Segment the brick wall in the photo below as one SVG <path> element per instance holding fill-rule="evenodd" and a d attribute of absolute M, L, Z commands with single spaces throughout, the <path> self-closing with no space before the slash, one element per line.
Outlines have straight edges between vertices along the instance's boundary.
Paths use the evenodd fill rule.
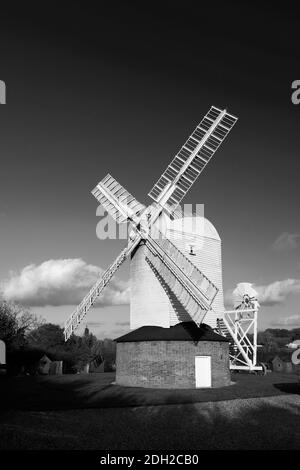
<path fill-rule="evenodd" d="M 211 356 L 212 380 L 212 387 L 218 387 L 230 385 L 229 357 L 229 343 L 225 342 L 220 342 L 202 341 L 195 344 L 191 341 L 145 341 L 141 342 L 125 342 L 117 343 L 116 372 L 116 380 L 117 384 L 127 386 L 138 386 L 156 388 L 195 388 L 195 356 L 202 355 L 206 355 Z"/>

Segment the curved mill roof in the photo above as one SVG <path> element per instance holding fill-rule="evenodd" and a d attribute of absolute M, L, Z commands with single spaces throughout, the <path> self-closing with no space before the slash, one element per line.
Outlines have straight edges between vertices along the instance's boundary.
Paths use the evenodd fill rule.
<path fill-rule="evenodd" d="M 220 237 L 215 227 L 209 220 L 204 217 L 197 216 L 195 217 L 187 217 L 176 219 L 173 221 L 171 221 L 171 225 L 169 227 L 170 230 L 182 231 L 183 232 L 200 236 L 204 236 L 213 239 L 220 240 Z"/>
<path fill-rule="evenodd" d="M 221 241 L 220 237 L 215 227 L 209 220 L 202 216 L 198 215 L 190 215 L 172 220 L 165 214 L 163 214 L 162 218 L 159 222 L 161 225 L 160 230 L 164 232 L 165 230 L 184 233 L 191 235 L 198 236 L 202 236 L 216 240 Z"/>

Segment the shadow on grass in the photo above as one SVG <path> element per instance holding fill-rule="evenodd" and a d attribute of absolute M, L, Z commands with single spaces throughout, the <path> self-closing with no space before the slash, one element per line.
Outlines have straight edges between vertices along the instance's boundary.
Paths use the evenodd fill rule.
<path fill-rule="evenodd" d="M 154 389 L 127 387 L 112 385 L 115 377 L 114 373 L 102 373 L 104 374 L 75 375 L 36 377 L 22 377 L 2 378 L 0 382 L 0 410 L 56 410 L 121 407 L 149 406 L 209 402 L 214 402 L 244 398 L 268 397 L 289 394 L 300 394 L 300 387 L 297 376 L 278 374 L 269 374 L 264 377 L 245 374 L 233 374 L 234 383 L 230 386 L 216 389 Z"/>
<path fill-rule="evenodd" d="M 91 409 L 78 409 L 74 414 L 73 410 L 39 412 L 19 411 L 9 411 L 4 414 L 0 428 L 0 449 L 50 449 L 83 450 L 91 449 L 102 450 L 140 450 L 239 449 L 297 449 L 300 445 L 300 400 L 291 394 L 283 397 L 272 397 L 262 400 L 239 400 L 235 401 L 181 404 L 165 406 L 131 407 L 118 407 Z"/>
<path fill-rule="evenodd" d="M 300 384 L 296 382 L 291 382 L 293 383 L 278 383 L 274 384 L 274 388 L 275 387 L 282 392 L 289 394 L 295 394 L 300 395 Z"/>
<path fill-rule="evenodd" d="M 300 444 L 300 405 L 296 403 L 277 402 L 277 397 L 269 398 L 267 402 L 252 402 L 247 400 L 231 403 L 213 403 L 211 407 L 207 408 L 203 405 L 194 405 L 196 416 L 189 416 L 189 422 L 184 418 L 184 408 L 181 417 L 185 425 L 181 429 L 182 435 L 188 433 L 191 448 L 212 449 L 298 449 Z M 179 425 L 179 420 L 172 425 Z M 176 443 L 180 446 L 180 442 Z"/>

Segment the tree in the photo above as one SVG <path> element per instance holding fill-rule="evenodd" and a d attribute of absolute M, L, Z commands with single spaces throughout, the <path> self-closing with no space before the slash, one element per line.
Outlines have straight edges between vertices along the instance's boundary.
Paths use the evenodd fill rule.
<path fill-rule="evenodd" d="M 96 336 L 91 333 L 86 326 L 82 337 L 73 334 L 66 343 L 64 339 L 63 329 L 60 326 L 49 323 L 44 323 L 29 333 L 27 337 L 28 346 L 32 349 L 37 349 L 42 350 L 50 355 L 57 360 L 63 360 L 64 364 L 65 370 L 74 372 L 82 370 L 87 364 L 94 363 L 97 367 L 104 359 L 106 369 L 111 370 L 115 361 L 115 351 L 116 347 L 114 342 L 110 339 L 98 340 Z"/>
<path fill-rule="evenodd" d="M 84 331 L 83 339 L 83 343 L 91 349 L 92 349 L 95 344 L 96 344 L 98 340 L 96 336 L 91 333 L 90 332 L 87 326 Z"/>
<path fill-rule="evenodd" d="M 46 351 L 51 352 L 58 352 L 64 349 L 64 338 L 63 329 L 59 325 L 55 325 L 50 323 L 45 323 L 30 332 L 27 337 L 28 345 L 33 348 L 39 348 Z"/>
<path fill-rule="evenodd" d="M 28 309 L 21 305 L 13 302 L 2 301 L 0 304 L 0 338 L 6 343 L 8 350 L 20 348 L 25 346 L 27 342 L 26 335 L 34 328 L 41 324 L 43 320 L 42 320 L 35 315 Z"/>
<path fill-rule="evenodd" d="M 65 370 L 72 371 L 78 371 L 83 369 L 86 365 L 99 358 L 101 352 L 100 341 L 86 328 L 82 337 L 77 336 L 73 334 L 67 342 L 64 341 L 64 337 L 63 330 L 60 326 L 49 323 L 45 323 L 29 333 L 28 338 L 28 346 L 31 348 L 42 350 L 58 360 L 63 360 L 65 365 Z"/>

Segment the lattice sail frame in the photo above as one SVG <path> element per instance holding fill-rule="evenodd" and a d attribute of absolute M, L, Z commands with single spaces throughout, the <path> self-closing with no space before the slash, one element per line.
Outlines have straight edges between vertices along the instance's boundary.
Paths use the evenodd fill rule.
<path fill-rule="evenodd" d="M 155 202 L 161 204 L 168 213 L 172 214 L 178 205 L 204 169 L 237 121 L 237 117 L 230 114 L 226 111 L 212 106 L 208 112 L 181 148 L 167 168 L 148 194 Z"/>
<path fill-rule="evenodd" d="M 129 241 L 128 246 L 125 247 L 111 264 L 104 272 L 80 303 L 72 313 L 65 323 L 64 332 L 65 340 L 66 342 L 78 327 L 87 313 L 89 309 L 93 306 L 97 299 L 101 294 L 104 289 L 116 272 L 126 260 L 138 244 L 142 238 L 137 236 L 133 241 Z"/>
<path fill-rule="evenodd" d="M 124 223 L 130 220 L 137 220 L 145 210 L 145 206 L 137 201 L 128 191 L 109 174 L 104 179 L 100 181 L 92 191 L 92 193 L 98 201 L 106 210 L 117 223 Z"/>

